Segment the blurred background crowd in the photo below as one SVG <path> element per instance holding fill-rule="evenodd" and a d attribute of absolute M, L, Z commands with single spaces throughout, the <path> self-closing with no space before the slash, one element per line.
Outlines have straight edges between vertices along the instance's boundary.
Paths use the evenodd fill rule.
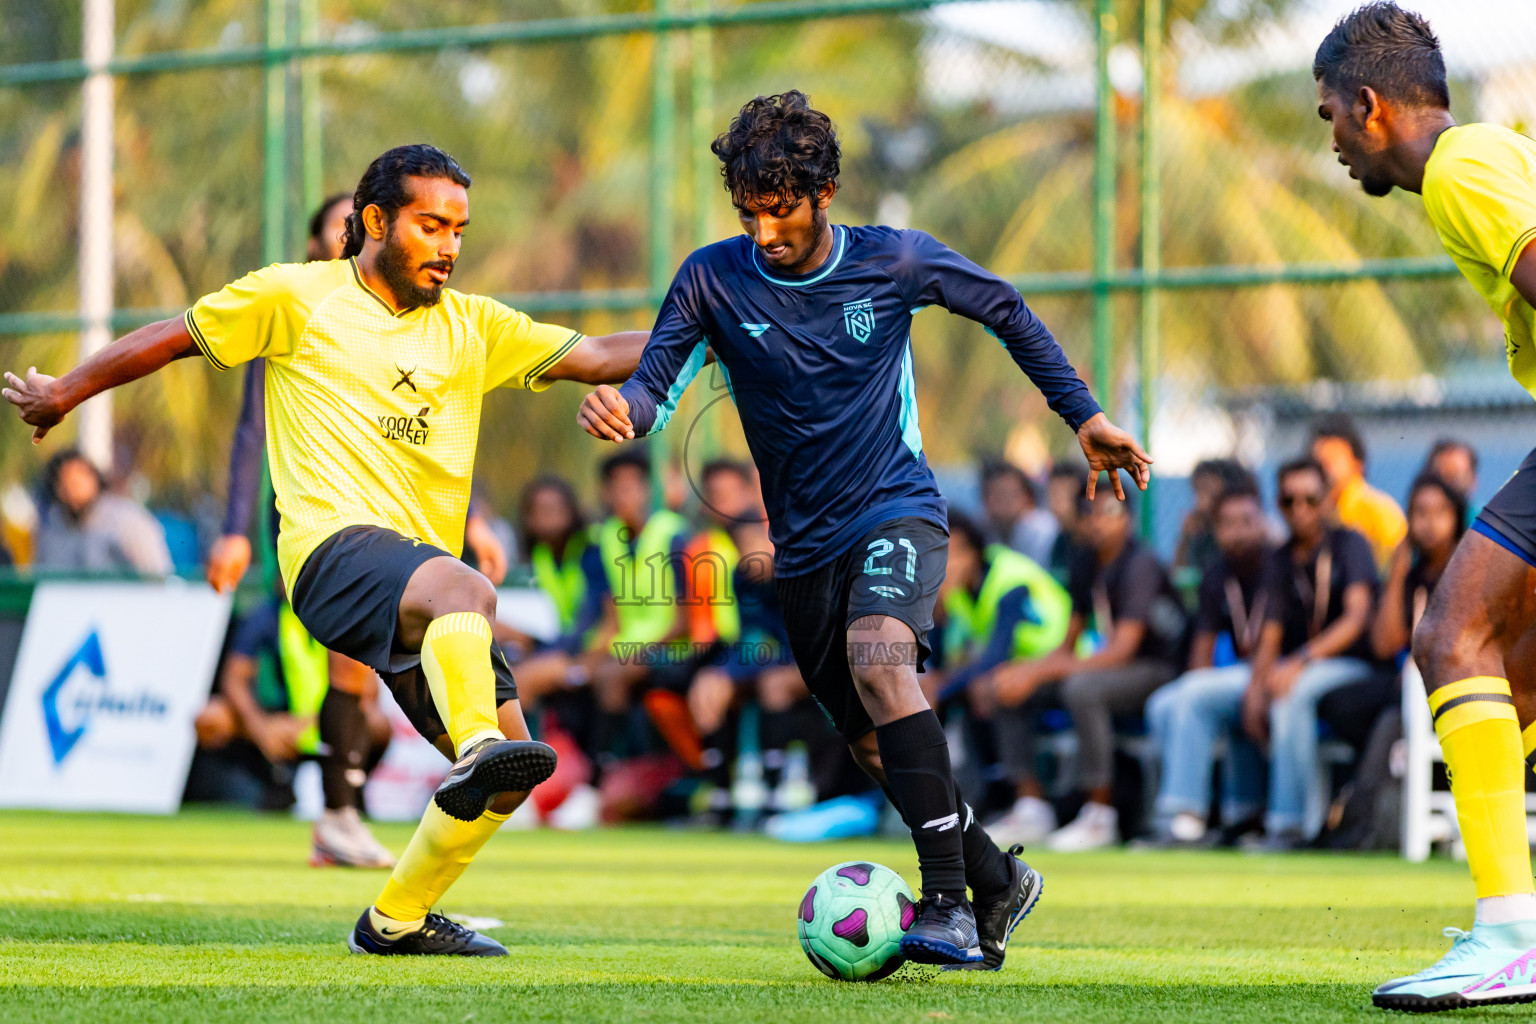
<path fill-rule="evenodd" d="M 1367 484 L 1368 445 L 1347 415 L 1317 417 L 1302 448 L 1262 478 L 1234 458 L 1202 460 L 1188 481 L 1189 502 L 1170 546 L 1139 536 L 1136 492 L 1123 504 L 1104 485 L 1088 500 L 1084 467 L 1066 459 L 1037 475 L 1001 458 L 982 460 L 951 500 L 949 561 L 923 686 L 945 722 L 962 784 L 998 840 L 1074 852 L 1113 844 L 1389 847 L 1396 845 L 1400 677 L 1413 625 L 1475 510 L 1478 452 L 1454 437 L 1435 442 L 1408 486 L 1395 496 Z M 477 498 L 467 529 L 466 557 L 512 594 L 497 629 L 535 731 L 562 752 L 561 775 L 519 814 L 523 824 L 585 829 L 607 821 L 662 818 L 701 827 L 763 828 L 782 838 L 805 841 L 900 827 L 881 792 L 858 770 L 808 694 L 787 646 L 774 586 L 773 552 L 751 463 L 719 457 L 691 476 L 631 445 L 599 463 L 592 504 L 579 500 L 582 481 L 539 476 L 507 510 Z M 352 832 L 334 842 L 351 860 L 387 862 L 389 853 L 363 839 L 364 783 L 402 723 L 383 714 L 373 673 L 315 647 L 288 608 L 275 574 L 260 568 L 259 547 L 199 730 L 187 797 L 283 811 L 294 803 L 295 766 L 315 754 L 322 717 L 350 713 L 361 723 L 353 763 L 325 769 L 326 812 Z M 181 549 L 218 582 L 229 585 L 228 549 L 254 517 L 225 519 L 206 542 L 176 517 L 156 514 L 69 449 L 50 460 L 36 488 L 36 528 L 13 537 L 14 556 L 37 572 L 167 575 Z"/>

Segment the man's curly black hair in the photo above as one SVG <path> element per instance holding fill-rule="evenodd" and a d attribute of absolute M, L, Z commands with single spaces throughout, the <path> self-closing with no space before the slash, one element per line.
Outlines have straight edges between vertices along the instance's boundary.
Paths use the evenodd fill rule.
<path fill-rule="evenodd" d="M 790 206 L 806 196 L 817 195 L 827 185 L 836 183 L 840 170 L 840 147 L 834 126 L 827 115 L 811 107 L 809 98 L 797 89 L 771 96 L 759 96 L 745 104 L 726 132 L 712 143 L 711 150 L 721 161 L 725 186 L 737 208 L 768 198 Z"/>

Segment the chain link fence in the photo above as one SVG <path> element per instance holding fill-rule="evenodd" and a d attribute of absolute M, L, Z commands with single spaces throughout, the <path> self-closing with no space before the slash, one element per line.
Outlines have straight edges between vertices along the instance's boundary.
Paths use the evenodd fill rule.
<path fill-rule="evenodd" d="M 1358 416 L 1371 449 L 1370 477 L 1399 498 L 1435 437 L 1466 437 L 1483 455 L 1482 502 L 1536 438 L 1536 406 L 1507 378 L 1497 322 L 1446 262 L 1416 196 L 1369 200 L 1334 161 L 1309 70 L 1313 48 L 1351 0 L 1099 0 L 752 4 L 732 7 L 456 0 L 425 6 L 366 0 L 121 0 L 116 4 L 114 264 L 117 331 L 175 311 L 279 252 L 298 259 L 308 212 L 323 196 L 350 189 L 369 160 L 391 144 L 428 140 L 454 153 L 475 177 L 473 221 L 455 286 L 501 295 L 539 315 L 590 332 L 648 325 L 659 291 L 688 249 L 738 230 L 707 145 L 750 96 L 800 87 L 840 125 L 845 155 L 838 219 L 921 227 L 1018 284 L 1120 421 L 1150 434 L 1160 478 L 1146 526 L 1167 553 L 1188 499 L 1183 479 L 1200 458 L 1234 453 L 1266 470 L 1300 449 L 1312 414 L 1341 408 Z M 12 186 L 0 194 L 0 345 L 8 366 L 57 372 L 75 362 L 82 5 L 0 1 L 0 161 Z M 913 345 L 928 458 L 961 505 L 974 501 L 976 458 L 1000 452 L 1038 473 L 1073 442 L 981 327 L 932 309 L 915 319 Z M 189 361 L 124 390 L 114 414 L 119 466 L 145 481 L 154 503 L 199 515 L 221 494 L 240 381 Z M 1525 0 L 1420 1 L 1445 43 L 1457 119 L 1536 125 L 1536 7 Z M 601 449 L 573 427 L 579 388 L 490 396 L 479 462 L 480 488 L 506 516 L 528 478 L 557 471 L 590 496 Z M 734 414 L 706 373 L 688 397 L 664 450 L 677 461 L 745 450 Z M 40 464 L 22 429 L 0 431 L 0 487 L 31 482 Z"/>

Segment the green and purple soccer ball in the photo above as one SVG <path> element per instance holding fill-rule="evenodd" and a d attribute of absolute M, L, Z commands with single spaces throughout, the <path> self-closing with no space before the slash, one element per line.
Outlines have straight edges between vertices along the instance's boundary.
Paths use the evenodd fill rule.
<path fill-rule="evenodd" d="M 915 901 L 910 889 L 896 872 L 877 864 L 854 861 L 831 866 L 815 879 L 800 902 L 797 929 L 803 950 L 813 965 L 830 978 L 848 981 L 875 981 L 890 976 L 905 962 L 899 946 L 904 933 L 913 926 L 916 914 Z"/>

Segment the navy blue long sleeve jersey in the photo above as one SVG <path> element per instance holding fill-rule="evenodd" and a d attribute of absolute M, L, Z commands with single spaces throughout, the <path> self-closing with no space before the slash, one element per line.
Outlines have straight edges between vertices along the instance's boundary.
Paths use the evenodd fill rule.
<path fill-rule="evenodd" d="M 251 513 L 261 488 L 262 461 L 265 457 L 265 427 L 264 359 L 255 359 L 247 365 L 242 387 L 242 402 L 231 449 L 228 496 L 223 528 L 224 535 L 245 535 L 248 531 Z"/>
<path fill-rule="evenodd" d="M 713 348 L 759 470 L 780 576 L 802 575 L 833 559 L 868 530 L 897 516 L 916 515 L 947 527 L 946 508 L 923 454 L 910 349 L 910 322 L 917 310 L 935 304 L 980 323 L 993 333 L 1073 430 L 1100 410 L 1055 340 L 1013 287 L 920 231 L 838 225 L 830 258 L 810 275 L 788 276 L 769 269 L 749 237 L 740 236 L 699 249 L 683 264 L 670 287 L 638 369 L 621 388 L 637 437 L 665 428 L 685 389 L 704 364 L 706 344 Z"/>

